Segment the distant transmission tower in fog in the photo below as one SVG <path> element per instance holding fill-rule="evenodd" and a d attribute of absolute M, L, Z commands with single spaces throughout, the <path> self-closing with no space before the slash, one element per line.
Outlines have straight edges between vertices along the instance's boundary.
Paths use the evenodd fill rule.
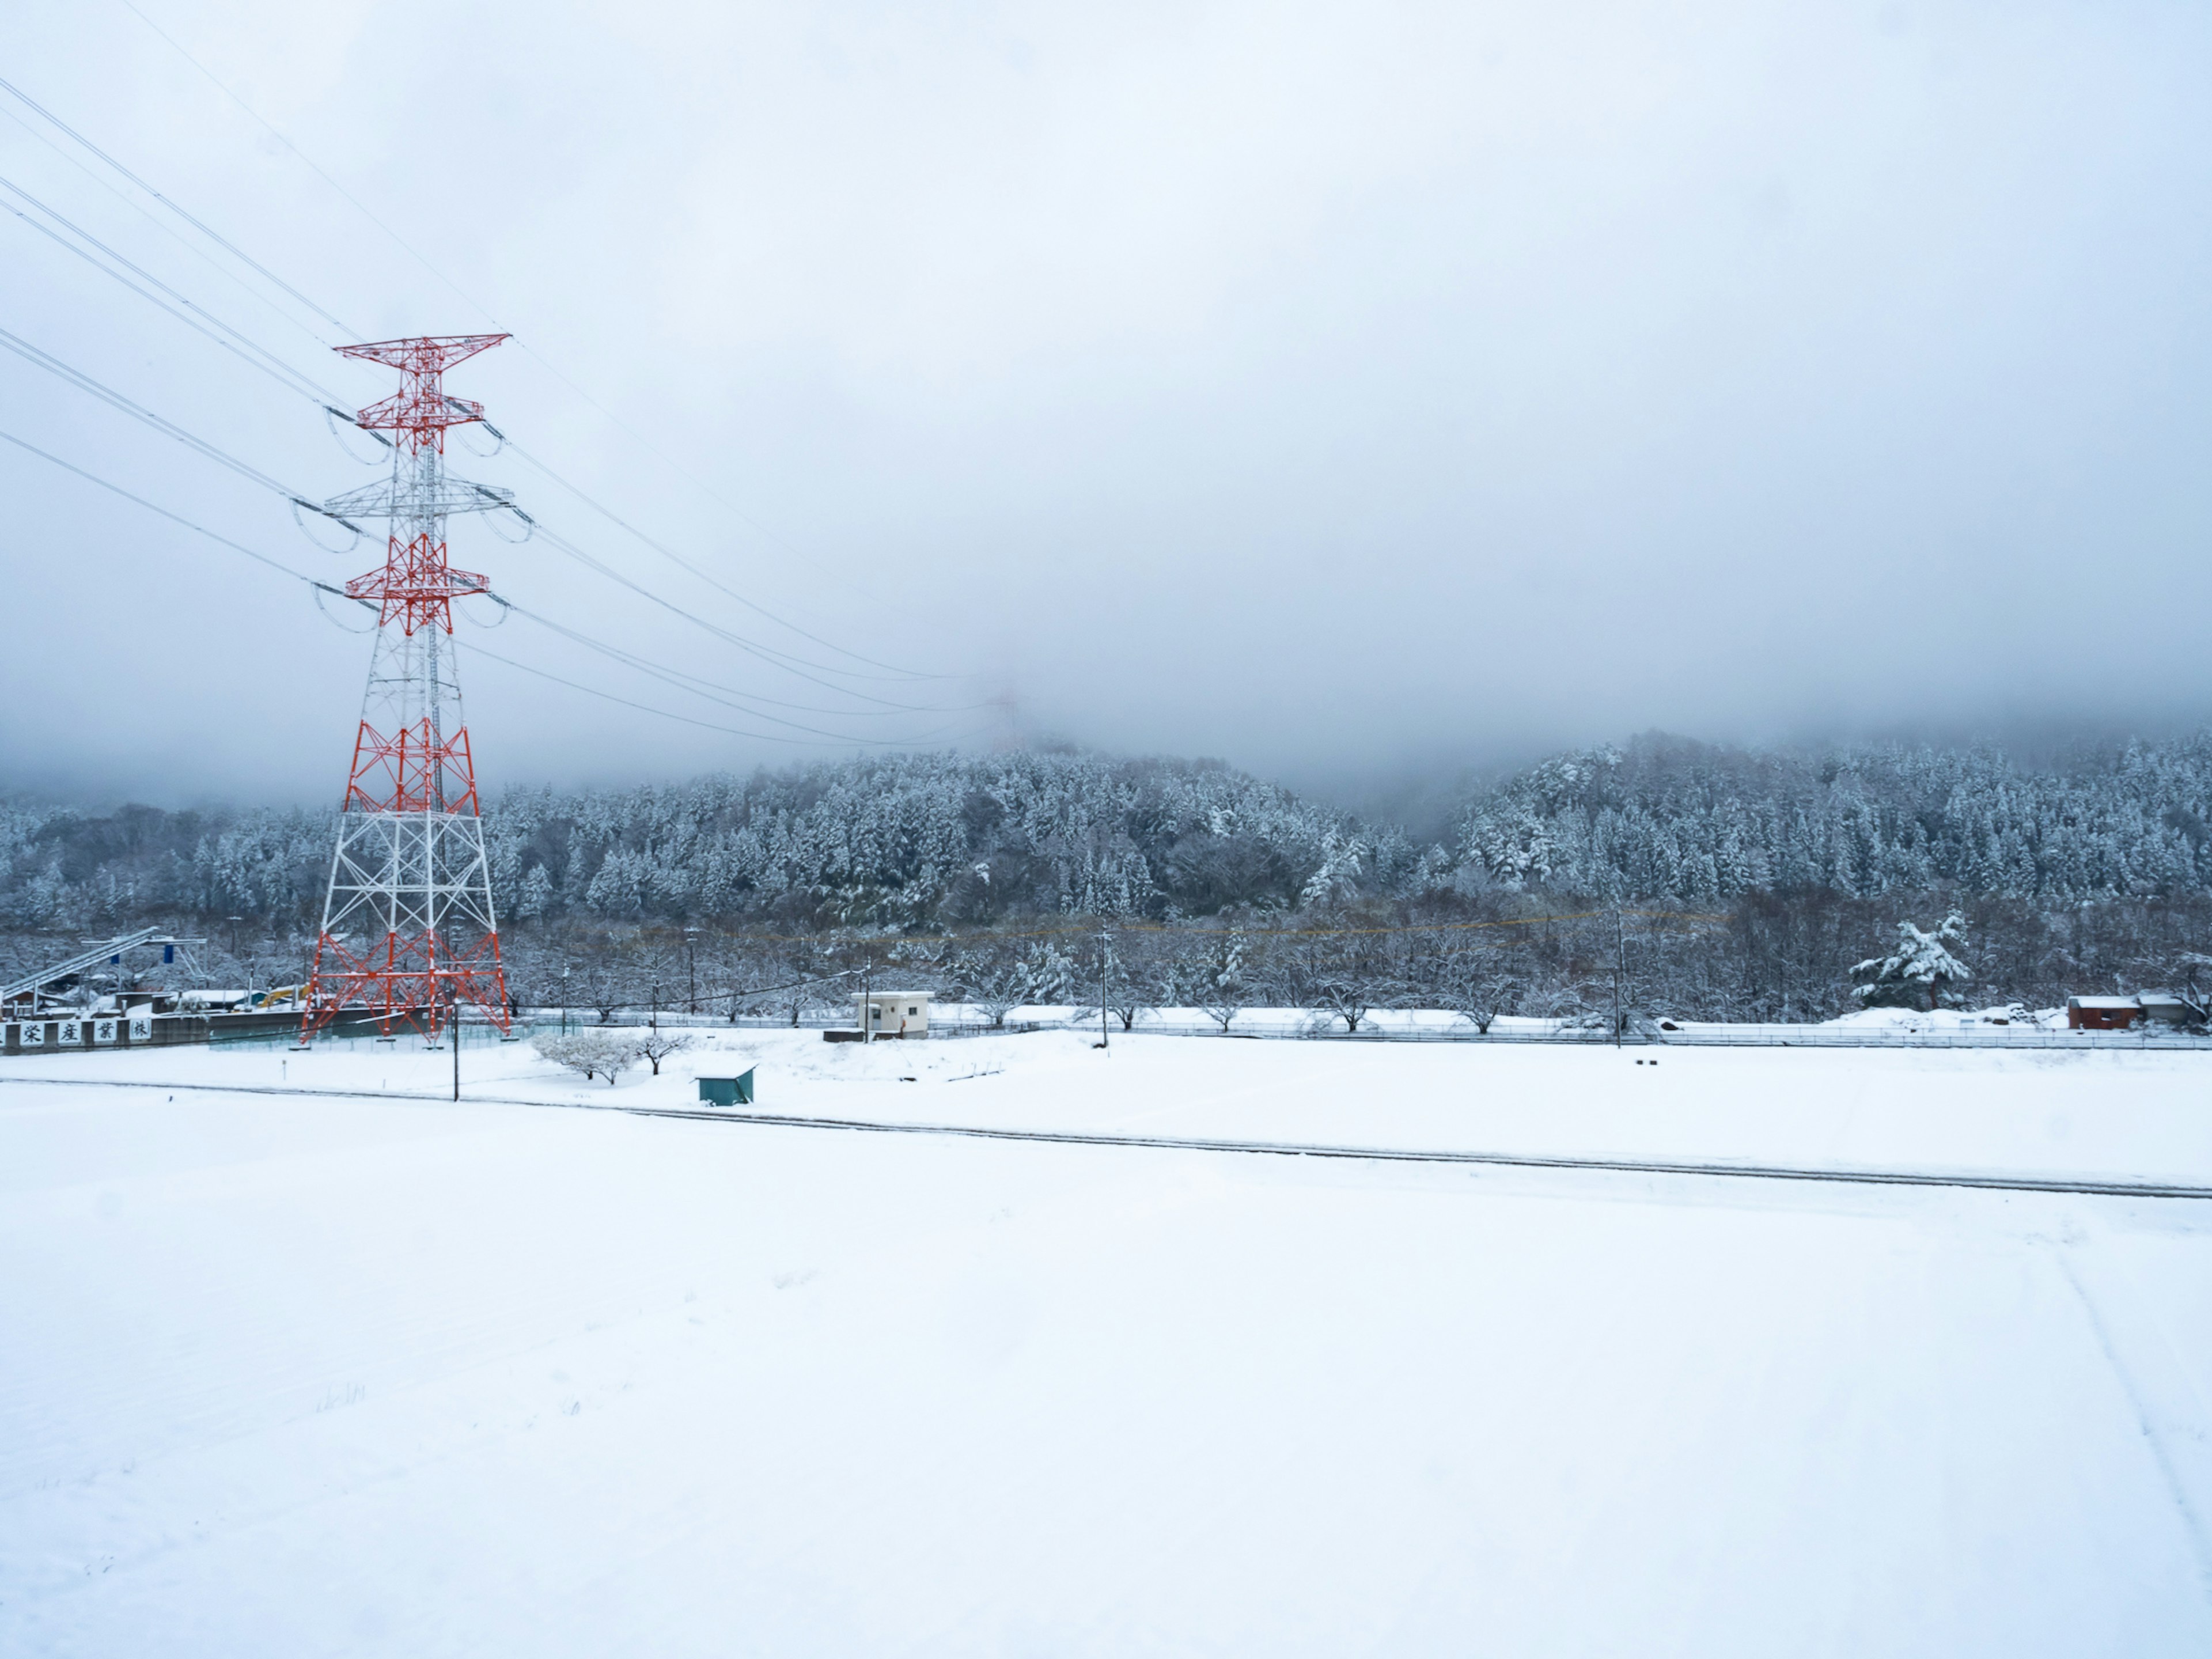
<path fill-rule="evenodd" d="M 486 577 L 448 567 L 445 521 L 450 514 L 511 506 L 509 494 L 446 476 L 445 430 L 483 418 L 483 405 L 445 395 L 442 371 L 509 337 L 495 334 L 402 339 L 338 348 L 341 355 L 384 364 L 400 372 L 399 391 L 359 414 L 359 426 L 394 434 L 392 479 L 335 499 L 325 510 L 349 517 L 386 516 L 391 526 L 385 567 L 347 583 L 346 593 L 379 607 L 379 625 L 337 841 L 301 1037 L 309 1038 L 343 1011 L 375 1013 L 384 1033 L 407 1024 L 434 1036 L 465 1001 L 483 1008 L 503 1030 L 507 1023 L 504 981 L 471 750 L 454 664 L 453 601 L 489 590 Z"/>
<path fill-rule="evenodd" d="M 995 714 L 991 724 L 994 750 L 1003 752 L 1018 750 L 1024 746 L 1020 720 L 1018 696 L 1011 689 L 1006 689 L 986 701 Z"/>

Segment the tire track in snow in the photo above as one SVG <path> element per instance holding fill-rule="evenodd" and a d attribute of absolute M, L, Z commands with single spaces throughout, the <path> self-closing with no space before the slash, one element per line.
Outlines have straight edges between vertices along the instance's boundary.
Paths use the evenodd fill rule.
<path fill-rule="evenodd" d="M 1443 1149 L 1417 1149 L 933 1123 L 890 1120 L 844 1119 L 685 1108 L 562 1101 L 471 1093 L 461 1103 L 611 1113 L 744 1126 L 874 1134 L 907 1134 L 1069 1146 L 1151 1149 L 1272 1157 L 1616 1173 L 2199 1201 L 2212 1200 L 2212 1187 L 2185 1184 L 1931 1171 L 1694 1162 Z M 65 1088 L 94 1087 L 355 1100 L 449 1103 L 447 1094 L 427 1091 L 388 1091 L 41 1077 L 0 1079 L 0 1083 Z"/>

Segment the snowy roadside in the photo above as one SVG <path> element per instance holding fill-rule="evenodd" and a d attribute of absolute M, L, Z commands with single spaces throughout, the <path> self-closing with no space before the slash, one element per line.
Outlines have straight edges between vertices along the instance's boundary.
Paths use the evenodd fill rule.
<path fill-rule="evenodd" d="M 1091 1033 L 1053 1030 L 951 1042 L 828 1045 L 813 1031 L 705 1030 L 653 1078 L 640 1066 L 612 1088 L 563 1073 L 521 1042 L 464 1048 L 464 1101 L 697 1108 L 697 1078 L 757 1069 L 757 1111 L 779 1115 L 1473 1152 L 2212 1183 L 2212 1119 L 2203 1057 L 2186 1053 L 1721 1050 L 1243 1043 L 1170 1036 L 1124 1035 L 1102 1051 Z M 0 1073 L 0 1110 L 33 1079 L 404 1096 L 438 1103 L 450 1092 L 450 1056 L 411 1045 L 358 1042 L 295 1054 L 274 1048 L 179 1048 L 18 1060 Z"/>

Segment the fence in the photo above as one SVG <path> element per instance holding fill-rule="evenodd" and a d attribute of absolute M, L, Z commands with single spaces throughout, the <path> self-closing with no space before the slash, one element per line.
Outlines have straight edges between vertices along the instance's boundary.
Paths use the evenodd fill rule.
<path fill-rule="evenodd" d="M 1643 1024 L 1621 1033 L 1620 1046 L 1805 1048 L 1890 1049 L 2185 1050 L 2212 1053 L 2212 1036 L 2168 1030 L 2118 1031 L 2025 1029 L 1992 1026 L 1951 1031 L 1807 1025 L 1751 1025 L 1662 1028 Z M 1611 1027 L 1500 1028 L 1479 1032 L 1472 1024 L 1370 1027 L 1353 1033 L 1316 1017 L 1307 1024 L 1232 1024 L 1225 1030 L 1213 1020 L 1141 1019 L 1127 1032 L 1116 1019 L 1108 1026 L 1112 1038 L 1158 1035 L 1248 1040 L 1289 1040 L 1364 1043 L 1422 1042 L 1500 1045 L 1537 1044 L 1608 1047 L 1616 1043 Z M 934 1019 L 931 1036 L 965 1037 L 1055 1030 L 1090 1032 L 1098 1030 L 1094 1018 L 1010 1022 L 997 1027 L 982 1021 Z"/>
<path fill-rule="evenodd" d="M 1640 1018 L 1620 1038 L 1623 1046 L 1811 1048 L 1903 1049 L 2191 1050 L 2212 1053 L 2212 1035 L 2148 1026 L 2125 1031 L 2051 1029 L 1978 1024 L 1954 1030 L 1920 1030 L 1831 1024 L 1677 1024 L 1671 1030 Z M 1243 1011 L 1225 1030 L 1214 1019 L 1148 1010 L 1127 1032 L 1117 1018 L 1108 1021 L 1110 1036 L 1168 1036 L 1253 1040 L 1610 1046 L 1616 1041 L 1609 1024 L 1571 1025 L 1562 1022 L 1504 1019 L 1483 1033 L 1466 1019 L 1436 1011 L 1382 1011 L 1383 1023 L 1348 1033 L 1339 1019 L 1311 1011 L 1257 1007 Z M 1051 1031 L 1094 1032 L 1098 1030 L 1097 1010 L 1058 1012 L 991 1021 L 956 1012 L 958 1005 L 939 1004 L 932 1013 L 930 1039 L 957 1039 Z M 659 1024 L 705 1030 L 793 1030 L 790 1016 L 697 1016 L 660 1012 Z M 801 1015 L 796 1030 L 852 1029 L 848 1016 L 819 1012 Z M 558 1030 L 560 1018 L 540 1010 L 516 1021 L 517 1033 Z M 646 1010 L 623 1010 L 611 1024 L 646 1025 L 653 1017 Z M 580 1018 L 570 1013 L 570 1030 L 589 1029 L 599 1024 L 593 1014 Z"/>
<path fill-rule="evenodd" d="M 1824 1024 L 1677 1024 L 1671 1030 L 1641 1018 L 1619 1039 L 1623 1046 L 1801 1048 L 1882 1049 L 2008 1049 L 2067 1052 L 2182 1050 L 2212 1053 L 2212 1035 L 2159 1028 L 2117 1030 L 2059 1030 L 1982 1024 L 1948 1030 Z M 1341 1021 L 1299 1009 L 1256 1008 L 1243 1011 L 1225 1030 L 1215 1020 L 1150 1011 L 1127 1032 L 1117 1018 L 1108 1022 L 1111 1037 L 1165 1036 L 1238 1040 L 1611 1046 L 1616 1041 L 1609 1025 L 1571 1025 L 1553 1021 L 1498 1021 L 1484 1033 L 1468 1021 L 1435 1012 L 1393 1011 L 1356 1033 L 1343 1029 Z M 0 1051 L 7 1054 L 93 1051 L 95 1047 L 210 1042 L 210 1019 L 161 1017 L 151 1034 L 100 1038 L 92 1020 L 71 1021 L 13 1022 L 0 1035 Z M 1099 1030 L 1096 1011 L 1055 1012 L 997 1023 L 954 1014 L 941 1005 L 931 1021 L 930 1039 L 959 1039 L 1060 1030 L 1088 1035 Z M 671 1014 L 657 1015 L 659 1027 L 699 1030 L 793 1030 L 790 1017 Z M 299 1041 L 295 1018 L 289 1016 L 258 1029 L 220 1032 L 216 1042 L 288 1048 Z M 526 1010 L 512 1023 L 508 1041 L 559 1031 L 564 1021 L 556 1011 Z M 315 1042 L 347 1047 L 395 1040 L 358 1025 L 320 1033 Z M 819 1012 L 800 1017 L 798 1030 L 852 1030 L 850 1018 Z M 464 1042 L 470 1045 L 499 1040 L 489 1022 L 464 1019 Z M 622 1010 L 609 1024 L 631 1029 L 656 1022 L 648 1010 Z M 572 1032 L 597 1029 L 598 1019 L 569 1012 L 565 1024 Z M 26 1042 L 36 1024 L 40 1041 Z"/>

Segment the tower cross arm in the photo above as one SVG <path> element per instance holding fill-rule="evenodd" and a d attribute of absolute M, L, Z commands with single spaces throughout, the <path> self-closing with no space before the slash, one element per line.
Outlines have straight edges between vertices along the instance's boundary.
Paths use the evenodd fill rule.
<path fill-rule="evenodd" d="M 338 355 L 380 363 L 411 374 L 436 374 L 511 337 L 505 333 L 443 337 L 426 337 L 349 344 L 335 348 Z"/>
<path fill-rule="evenodd" d="M 388 567 L 348 580 L 344 591 L 349 598 L 374 601 L 393 600 L 429 602 L 489 592 L 490 586 L 488 576 L 447 566 L 432 572 L 404 574 L 396 579 Z"/>
<path fill-rule="evenodd" d="M 330 499 L 323 504 L 323 513 L 351 518 L 386 516 L 398 510 L 441 516 L 512 508 L 515 500 L 513 491 L 443 474 L 429 485 L 415 480 L 380 481 Z"/>
<path fill-rule="evenodd" d="M 434 376 L 426 384 L 411 382 L 398 392 L 358 411 L 354 423 L 366 430 L 438 430 L 483 420 L 484 410 L 482 404 L 447 395 L 435 389 Z"/>

